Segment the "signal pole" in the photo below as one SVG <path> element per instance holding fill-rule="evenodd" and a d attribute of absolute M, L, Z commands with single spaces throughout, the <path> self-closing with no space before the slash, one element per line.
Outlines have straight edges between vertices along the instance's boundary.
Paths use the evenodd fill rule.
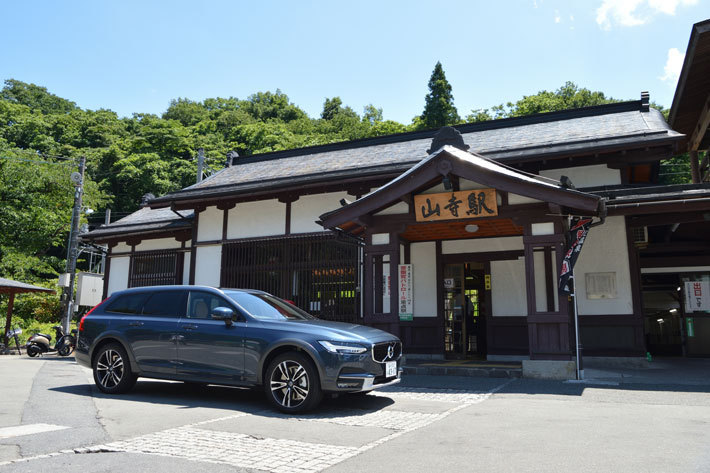
<path fill-rule="evenodd" d="M 202 181 L 203 177 L 204 163 L 204 148 L 198 148 L 198 156 L 197 177 L 196 182 L 198 183 Z"/>
<path fill-rule="evenodd" d="M 82 156 L 79 163 L 79 173 L 72 173 L 72 180 L 75 186 L 74 203 L 70 233 L 69 237 L 66 267 L 66 271 L 69 275 L 69 285 L 63 289 L 62 298 L 62 325 L 65 332 L 69 334 L 74 305 L 74 288 L 76 268 L 78 253 L 78 245 L 80 214 L 82 204 L 83 188 L 86 158 Z"/>

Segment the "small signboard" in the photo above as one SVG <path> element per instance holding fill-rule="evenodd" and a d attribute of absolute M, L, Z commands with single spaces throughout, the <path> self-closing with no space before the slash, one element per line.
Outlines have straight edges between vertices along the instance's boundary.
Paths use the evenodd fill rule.
<path fill-rule="evenodd" d="M 447 289 L 454 289 L 455 287 L 455 279 L 453 278 L 444 278 L 444 288 Z"/>
<path fill-rule="evenodd" d="M 416 222 L 422 222 L 444 220 L 471 219 L 485 217 L 493 217 L 498 215 L 497 199 L 495 189 L 479 189 L 432 194 L 422 194 L 414 196 Z"/>
<path fill-rule="evenodd" d="M 685 281 L 685 312 L 701 312 L 710 311 L 710 281 Z"/>
<path fill-rule="evenodd" d="M 413 301 L 412 268 L 412 264 L 400 264 L 398 267 L 399 315 L 400 320 L 407 321 L 413 320 Z"/>

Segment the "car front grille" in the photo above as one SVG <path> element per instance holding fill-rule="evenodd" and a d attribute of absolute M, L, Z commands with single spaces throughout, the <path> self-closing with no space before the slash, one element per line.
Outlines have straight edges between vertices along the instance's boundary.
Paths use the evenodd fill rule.
<path fill-rule="evenodd" d="M 375 344 L 372 349 L 372 356 L 374 361 L 378 363 L 382 363 L 399 359 L 402 352 L 402 344 L 398 341 L 390 341 L 392 342 L 387 342 Z"/>

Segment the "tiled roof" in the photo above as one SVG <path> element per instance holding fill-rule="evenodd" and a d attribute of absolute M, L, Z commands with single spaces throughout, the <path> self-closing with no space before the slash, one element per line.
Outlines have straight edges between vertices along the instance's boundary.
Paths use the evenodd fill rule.
<path fill-rule="evenodd" d="M 683 136 L 671 130 L 660 113 L 654 109 L 643 111 L 641 100 L 558 112 L 456 126 L 471 151 L 499 161 L 508 163 L 563 154 L 567 155 L 582 151 L 594 151 L 612 147 L 628 147 L 640 143 L 680 140 Z M 172 201 L 225 193 L 235 194 L 252 192 L 256 189 L 278 188 L 315 180 L 323 180 L 385 170 L 401 173 L 427 156 L 435 130 L 430 130 L 348 142 L 256 155 L 238 159 L 236 164 L 222 170 L 199 183 L 151 201 L 150 206 L 160 206 Z"/>
<path fill-rule="evenodd" d="M 98 228 L 88 233 L 81 235 L 81 238 L 88 240 L 99 239 L 117 234 L 126 235 L 187 228 L 191 226 L 194 212 L 191 210 L 182 210 L 178 212 L 185 218 L 181 218 L 168 208 L 152 209 L 146 206 L 131 214 L 121 219 L 106 225 L 102 225 Z"/>
<path fill-rule="evenodd" d="M 0 278 L 0 293 L 8 293 L 12 292 L 16 293 L 31 292 L 50 292 L 54 293 L 54 290 L 42 287 L 32 285 L 4 278 Z"/>

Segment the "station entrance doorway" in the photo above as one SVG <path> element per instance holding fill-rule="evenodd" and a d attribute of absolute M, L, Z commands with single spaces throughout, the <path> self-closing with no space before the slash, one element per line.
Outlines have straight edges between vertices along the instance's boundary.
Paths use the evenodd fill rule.
<path fill-rule="evenodd" d="M 444 340 L 445 358 L 450 359 L 485 359 L 486 353 L 486 309 L 485 272 L 483 263 L 468 262 L 468 263 L 445 264 L 443 272 L 444 278 L 443 284 L 444 290 Z"/>

